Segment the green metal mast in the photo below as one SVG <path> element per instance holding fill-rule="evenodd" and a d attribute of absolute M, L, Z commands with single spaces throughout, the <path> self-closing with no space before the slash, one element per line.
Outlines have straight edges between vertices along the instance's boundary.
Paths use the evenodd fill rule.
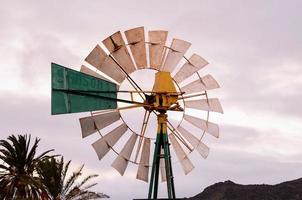
<path fill-rule="evenodd" d="M 158 115 L 158 131 L 156 139 L 153 160 L 151 175 L 151 179 L 150 181 L 148 197 L 149 199 L 154 198 L 152 199 L 157 199 L 158 191 L 159 174 L 160 166 L 160 160 L 164 158 L 165 166 L 165 172 L 164 176 L 166 176 L 167 187 L 168 197 L 170 199 L 175 199 L 175 191 L 174 184 L 172 167 L 171 162 L 171 158 L 168 138 L 167 129 L 167 115 L 164 113 L 162 113 Z M 162 152 L 162 148 L 163 150 L 163 155 Z"/>

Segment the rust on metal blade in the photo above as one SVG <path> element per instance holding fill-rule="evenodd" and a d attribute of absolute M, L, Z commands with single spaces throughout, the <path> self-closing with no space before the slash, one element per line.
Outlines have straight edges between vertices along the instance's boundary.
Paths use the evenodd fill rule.
<path fill-rule="evenodd" d="M 130 56 L 128 51 L 126 47 L 120 31 L 118 31 L 104 40 L 103 39 L 103 43 L 109 51 L 114 58 L 125 71 L 129 74 L 135 71 L 135 67 Z"/>
<path fill-rule="evenodd" d="M 110 36 L 103 40 L 103 43 L 106 47 L 110 53 L 111 53 L 118 50 L 120 48 L 126 45 L 125 44 L 125 43 L 123 39 L 120 31 L 118 31 L 116 32 Z"/>
<path fill-rule="evenodd" d="M 131 51 L 137 67 L 139 69 L 146 68 L 147 66 L 146 49 L 145 44 L 145 40 L 144 27 L 140 27 L 136 28 L 125 31 L 125 35 L 127 39 Z"/>

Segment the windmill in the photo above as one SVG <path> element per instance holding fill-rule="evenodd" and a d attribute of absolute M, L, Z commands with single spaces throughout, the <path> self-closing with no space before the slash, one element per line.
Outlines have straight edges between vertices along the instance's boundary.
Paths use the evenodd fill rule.
<path fill-rule="evenodd" d="M 145 35 L 144 26 L 125 31 L 125 35 L 118 31 L 102 41 L 102 45 L 97 44 L 85 59 L 85 64 L 81 66 L 80 72 L 52 63 L 52 97 L 51 110 L 53 115 L 60 114 L 83 112 L 90 112 L 90 116 L 80 118 L 81 131 L 84 138 L 96 133 L 100 136 L 92 145 L 100 161 L 111 149 L 117 155 L 111 165 L 122 175 L 124 174 L 129 162 L 138 165 L 136 178 L 149 183 L 148 199 L 157 199 L 159 177 L 167 183 L 167 194 L 169 199 L 175 199 L 174 179 L 171 159 L 177 158 L 185 174 L 189 173 L 194 167 L 188 156 L 195 149 L 205 159 L 209 153 L 209 147 L 204 144 L 202 140 L 206 133 L 218 138 L 219 134 L 219 128 L 217 124 L 209 121 L 210 112 L 224 113 L 218 99 L 208 97 L 208 90 L 219 88 L 218 82 L 210 75 L 201 76 L 199 71 L 209 63 L 196 53 L 187 58 L 185 54 L 191 45 L 188 41 L 173 39 L 170 46 L 166 46 L 168 32 L 160 30 L 150 31 Z M 142 89 L 137 82 L 133 79 L 132 74 L 139 72 L 145 73 L 147 69 L 154 72 L 154 80 L 144 80 L 144 82 L 154 82 L 150 89 Z M 122 112 L 137 109 L 143 110 L 144 116 L 135 120 L 139 127 L 139 131 L 134 130 L 122 116 Z M 149 137 L 146 132 L 151 116 L 157 116 L 157 130 Z M 204 113 L 204 119 L 188 114 L 187 109 L 197 110 Z M 181 119 L 176 125 L 171 122 L 170 118 L 174 113 L 181 113 Z M 125 81 L 132 89 L 124 90 L 120 89 Z M 186 127 L 186 123 L 198 129 L 194 133 Z M 114 126 L 111 130 L 104 133 L 108 126 Z M 115 147 L 122 141 L 120 151 Z M 170 143 L 173 149 L 174 157 L 170 150 Z M 126 95 L 128 98 L 121 98 L 121 94 Z M 151 151 L 154 152 L 151 160 Z"/>

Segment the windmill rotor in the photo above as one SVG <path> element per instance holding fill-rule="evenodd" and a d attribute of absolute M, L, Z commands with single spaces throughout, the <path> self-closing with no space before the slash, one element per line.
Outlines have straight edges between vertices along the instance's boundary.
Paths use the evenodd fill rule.
<path fill-rule="evenodd" d="M 138 165 L 136 178 L 146 182 L 150 182 L 148 198 L 157 198 L 158 180 L 160 175 L 162 180 L 167 182 L 168 198 L 175 198 L 175 192 L 171 156 L 169 144 L 170 144 L 185 174 L 189 173 L 195 168 L 188 155 L 195 150 L 204 158 L 208 158 L 209 148 L 203 141 L 203 137 L 207 133 L 217 138 L 219 137 L 219 128 L 217 124 L 209 121 L 210 112 L 224 113 L 218 98 L 209 98 L 207 91 L 219 88 L 217 81 L 210 75 L 201 76 L 200 71 L 209 64 L 204 58 L 196 54 L 186 58 L 185 54 L 192 44 L 180 39 L 172 39 L 171 46 L 166 46 L 168 32 L 160 30 L 150 31 L 146 36 L 144 26 L 125 31 L 124 35 L 119 31 L 106 38 L 102 42 L 103 48 L 98 43 L 85 59 L 85 63 L 81 66 L 80 73 L 52 62 L 52 114 L 63 114 L 81 112 L 90 112 L 90 116 L 79 118 L 83 138 L 99 132 L 100 138 L 92 144 L 99 160 L 103 159 L 110 151 L 115 152 L 116 156 L 111 165 L 123 176 L 129 163 Z M 134 77 L 134 73 L 143 73 L 147 70 L 153 71 L 154 80 L 141 80 L 145 82 L 154 81 L 152 88 L 143 89 Z M 122 113 L 140 109 L 143 113 L 143 117 L 135 119 L 137 129 L 130 126 Z M 146 133 L 153 116 L 157 118 L 157 129 L 151 135 Z M 182 118 L 173 124 L 169 117 L 175 113 L 180 113 Z M 190 114 L 188 110 L 205 113 L 203 118 Z M 198 130 L 200 133 L 193 132 L 187 126 L 188 124 Z M 128 89 L 123 89 L 124 82 L 128 85 Z M 108 132 L 107 127 L 112 127 Z"/>

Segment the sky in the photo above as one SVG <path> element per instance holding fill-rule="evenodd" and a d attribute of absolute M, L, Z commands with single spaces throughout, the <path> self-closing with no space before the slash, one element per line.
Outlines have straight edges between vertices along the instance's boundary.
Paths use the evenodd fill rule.
<path fill-rule="evenodd" d="M 196 168 L 190 174 L 184 175 L 179 164 L 175 163 L 174 169 L 176 193 L 178 197 L 188 197 L 196 195 L 206 187 L 216 182 L 229 180 L 243 184 L 274 184 L 302 177 L 302 133 L 302 109 L 301 105 L 302 89 L 302 2 L 298 0 L 280 1 L 282 0 L 252 1 L 229 0 L 155 1 L 83 1 L 78 0 L 10 1 L 0 0 L 0 81 L 0 138 L 4 139 L 11 134 L 28 134 L 41 138 L 40 151 L 51 149 L 65 156 L 65 160 L 72 160 L 74 169 L 84 163 L 87 174 L 98 173 L 98 184 L 94 189 L 110 195 L 112 200 L 123 199 L 146 198 L 149 184 L 135 179 L 136 166 L 130 164 L 123 178 L 110 166 L 115 156 L 111 151 L 100 163 L 91 145 L 99 137 L 95 135 L 82 140 L 78 118 L 88 116 L 88 113 L 50 116 L 50 63 L 54 62 L 78 70 L 93 47 L 111 34 L 119 30 L 123 31 L 144 25 L 145 30 L 169 30 L 169 42 L 174 37 L 190 41 L 192 45 L 186 56 L 196 52 L 210 63 L 205 69 L 201 70 L 201 74 L 211 73 L 220 84 L 220 89 L 209 92 L 210 96 L 219 98 L 224 110 L 224 115 L 214 114 L 210 120 L 220 125 L 220 139 L 205 136 L 205 143 L 211 148 L 209 157 L 204 160 L 195 151 L 189 156 Z M 160 195 L 165 197 L 165 184 L 160 183 Z"/>

